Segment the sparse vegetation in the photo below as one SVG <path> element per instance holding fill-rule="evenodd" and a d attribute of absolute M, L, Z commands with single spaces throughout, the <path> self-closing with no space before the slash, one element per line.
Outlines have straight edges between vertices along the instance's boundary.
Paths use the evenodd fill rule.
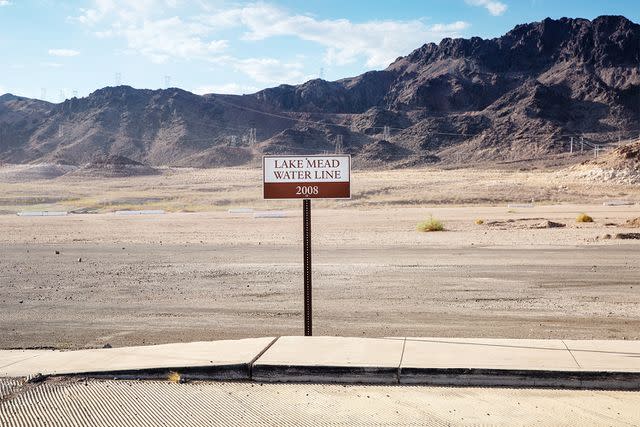
<path fill-rule="evenodd" d="M 475 223 L 476 225 L 480 225 L 484 224 L 485 220 L 484 222 L 484 219 L 481 219 L 479 218 L 475 220 Z"/>
<path fill-rule="evenodd" d="M 181 381 L 181 376 L 178 372 L 172 371 L 168 374 L 167 380 L 174 383 L 180 383 Z"/>
<path fill-rule="evenodd" d="M 587 214 L 585 213 L 580 213 L 576 219 L 576 222 L 581 223 L 590 223 L 594 222 L 593 218 Z"/>
<path fill-rule="evenodd" d="M 441 221 L 431 215 L 428 220 L 422 222 L 417 225 L 417 230 L 423 232 L 427 232 L 444 231 L 444 225 Z"/>

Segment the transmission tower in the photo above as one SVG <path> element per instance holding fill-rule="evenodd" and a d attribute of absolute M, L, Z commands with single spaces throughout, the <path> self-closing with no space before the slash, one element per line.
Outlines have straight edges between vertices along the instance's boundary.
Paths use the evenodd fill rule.
<path fill-rule="evenodd" d="M 342 154 L 344 149 L 343 144 L 343 135 L 337 135 L 335 145 L 335 154 Z"/>
<path fill-rule="evenodd" d="M 248 142 L 250 147 L 253 147 L 257 145 L 257 129 L 255 128 L 250 128 L 249 131 Z"/>
<path fill-rule="evenodd" d="M 41 99 L 44 101 L 48 100 L 47 99 L 47 89 L 45 88 L 41 88 Z"/>
<path fill-rule="evenodd" d="M 165 75 L 164 78 L 164 87 L 167 88 L 171 87 L 171 76 L 169 75 Z"/>
<path fill-rule="evenodd" d="M 390 127 L 388 126 L 384 126 L 383 131 L 383 139 L 388 141 L 390 138 Z"/>
<path fill-rule="evenodd" d="M 319 73 L 319 79 L 324 79 L 324 69 L 325 68 L 321 67 Z"/>
<path fill-rule="evenodd" d="M 116 86 L 120 86 L 122 81 L 122 76 L 120 72 L 116 72 L 114 78 L 115 87 Z"/>
<path fill-rule="evenodd" d="M 63 124 L 59 124 L 58 133 L 58 137 L 61 138 L 64 136 L 64 129 Z"/>

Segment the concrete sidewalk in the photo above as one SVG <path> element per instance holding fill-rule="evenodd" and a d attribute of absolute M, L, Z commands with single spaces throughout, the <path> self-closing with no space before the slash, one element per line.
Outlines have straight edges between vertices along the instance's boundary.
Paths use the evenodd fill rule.
<path fill-rule="evenodd" d="M 640 390 L 640 341 L 599 341 L 425 338 L 268 337 L 262 338 L 74 351 L 0 350 L 0 377 L 21 377 L 71 375 L 99 378 L 165 378 L 172 371 L 179 372 L 184 379 L 217 379 L 250 380 L 266 382 L 339 382 L 427 384 L 618 389 Z"/>

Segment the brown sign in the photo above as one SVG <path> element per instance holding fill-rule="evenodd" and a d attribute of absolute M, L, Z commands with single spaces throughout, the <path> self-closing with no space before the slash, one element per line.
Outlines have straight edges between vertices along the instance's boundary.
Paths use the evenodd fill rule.
<path fill-rule="evenodd" d="M 350 185 L 351 159 L 349 155 L 319 155 L 315 156 L 263 156 L 263 191 L 265 199 L 297 199 L 328 198 L 335 199 L 350 198 Z"/>

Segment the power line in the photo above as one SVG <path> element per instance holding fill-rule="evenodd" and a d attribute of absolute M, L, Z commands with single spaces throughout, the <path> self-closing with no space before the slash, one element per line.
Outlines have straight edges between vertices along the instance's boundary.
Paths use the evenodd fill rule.
<path fill-rule="evenodd" d="M 289 120 L 303 123 L 314 124 L 322 126 L 334 126 L 349 129 L 349 126 L 343 125 L 342 124 L 328 123 L 293 117 L 267 112 L 260 110 L 238 105 L 233 103 L 216 98 L 214 98 L 216 101 L 242 110 L 249 111 L 268 116 Z"/>
<path fill-rule="evenodd" d="M 260 114 L 267 116 L 279 118 L 293 121 L 303 123 L 313 124 L 321 126 L 333 126 L 347 129 L 353 132 L 353 128 L 353 125 L 345 125 L 334 123 L 329 123 L 293 117 L 264 111 L 256 109 L 250 107 L 242 106 L 214 97 L 217 102 L 234 107 L 235 108 Z M 430 132 L 428 134 L 458 136 L 476 136 L 480 134 L 445 133 L 440 132 Z M 408 128 L 395 128 L 388 126 L 382 127 L 373 127 L 369 129 L 387 129 L 390 133 L 390 130 L 404 130 Z M 369 136 L 360 131 L 357 131 L 353 133 L 358 133 L 367 136 Z"/>

